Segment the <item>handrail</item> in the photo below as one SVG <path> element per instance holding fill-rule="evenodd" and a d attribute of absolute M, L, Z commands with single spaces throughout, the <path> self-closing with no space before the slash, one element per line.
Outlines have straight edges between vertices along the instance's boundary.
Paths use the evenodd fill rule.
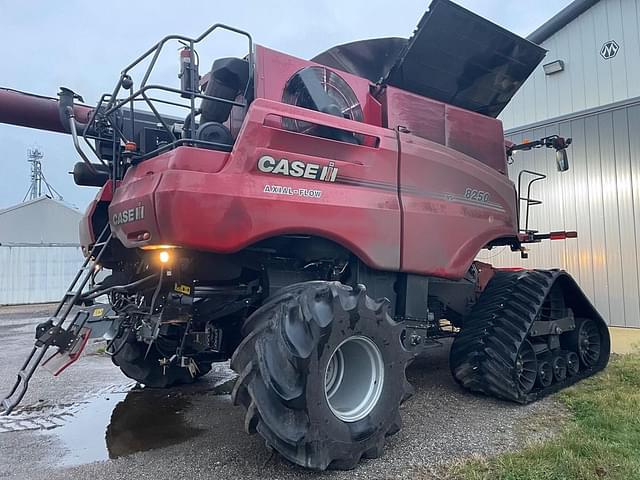
<path fill-rule="evenodd" d="M 141 88 L 125 99 L 120 100 L 119 102 L 102 113 L 105 115 L 109 115 L 119 109 L 127 103 L 139 96 L 150 90 L 157 90 L 180 94 L 185 92 L 185 91 L 161 85 L 152 84 Z M 246 103 L 226 99 L 219 97 L 215 97 L 195 92 L 191 92 L 195 98 L 206 99 L 241 107 L 246 107 Z M 171 102 L 172 105 L 186 108 L 190 108 L 189 106 L 182 104 L 178 104 L 174 102 Z M 155 99 L 156 101 L 168 103 L 161 99 Z"/>
<path fill-rule="evenodd" d="M 145 86 L 165 43 L 171 40 L 182 41 L 188 43 L 192 47 L 203 40 L 216 29 L 222 29 L 230 31 L 246 37 L 248 41 L 249 51 L 248 50 L 249 64 L 249 84 L 253 75 L 253 41 L 251 36 L 248 32 L 224 24 L 216 23 L 206 30 L 196 38 L 192 38 L 180 35 L 169 35 L 165 37 L 158 42 L 130 64 L 123 70 L 111 96 L 111 100 L 108 107 L 112 105 L 112 101 L 117 98 L 117 95 L 120 90 L 123 81 L 131 70 L 138 65 L 150 55 L 154 54 L 140 84 L 141 88 Z"/>
<path fill-rule="evenodd" d="M 542 204 L 542 200 L 531 199 L 531 189 L 534 182 L 547 178 L 546 174 L 524 169 L 518 173 L 518 191 L 517 189 L 518 201 L 517 205 L 518 213 L 518 227 L 520 232 L 529 232 L 529 214 L 530 206 Z M 527 188 L 527 197 L 522 197 L 521 185 L 523 174 L 528 174 L 536 177 L 528 181 Z M 525 221 L 525 225 L 524 229 L 520 229 L 520 205 L 521 201 L 525 201 L 526 206 Z"/>
<path fill-rule="evenodd" d="M 96 123 L 104 119 L 113 137 L 114 146 L 134 140 L 126 137 L 129 133 L 118 120 L 122 117 L 116 113 L 128 103 L 131 107 L 131 136 L 134 132 L 134 102 L 145 102 L 157 120 L 157 124 L 166 131 L 171 141 L 168 145 L 176 146 L 180 144 L 174 129 L 159 112 L 154 103 L 162 103 L 191 110 L 184 121 L 190 125 L 183 125 L 183 136 L 192 137 L 196 129 L 196 99 L 209 100 L 243 108 L 247 108 L 247 103 L 203 94 L 198 91 L 197 81 L 194 89 L 184 90 L 156 84 L 147 84 L 150 76 L 165 45 L 173 40 L 186 44 L 190 51 L 191 63 L 195 65 L 195 45 L 201 42 L 213 32 L 220 29 L 229 31 L 246 37 L 248 44 L 248 61 L 249 77 L 243 91 L 245 99 L 253 78 L 254 66 L 253 40 L 248 32 L 217 22 L 195 38 L 179 35 L 169 35 L 163 38 L 128 65 L 122 71 L 112 93 L 106 93 L 102 95 L 85 128 L 80 133 L 95 155 L 100 158 L 98 151 L 90 144 L 89 139 L 95 140 L 100 136 L 97 132 Z M 137 90 L 133 91 L 133 81 L 129 73 L 149 57 L 150 59 Z M 177 94 L 189 101 L 181 103 L 154 97 L 146 94 L 152 90 Z M 119 100 L 118 95 L 122 89 L 129 89 L 129 96 Z M 144 158 L 148 158 L 150 152 L 145 152 Z M 167 145 L 163 145 L 159 149 L 166 149 Z M 194 140 L 191 138 L 184 138 L 181 140 Z M 204 145 L 208 142 L 198 142 Z M 114 148 L 114 160 L 116 154 Z"/>

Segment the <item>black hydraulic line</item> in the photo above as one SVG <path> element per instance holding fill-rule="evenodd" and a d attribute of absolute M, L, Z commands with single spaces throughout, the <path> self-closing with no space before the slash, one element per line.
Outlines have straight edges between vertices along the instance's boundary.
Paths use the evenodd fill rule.
<path fill-rule="evenodd" d="M 110 293 L 114 292 L 121 293 L 125 293 L 130 290 L 139 286 L 155 278 L 159 273 L 155 273 L 134 282 L 125 285 L 108 287 L 103 289 L 96 288 L 87 292 L 82 296 L 81 300 L 90 300 L 95 298 L 101 295 Z"/>
<path fill-rule="evenodd" d="M 66 110 L 69 122 L 68 123 L 72 137 L 74 146 L 77 152 L 85 163 L 90 172 L 95 175 L 98 173 L 93 164 L 84 153 L 81 148 L 79 143 L 76 123 L 75 117 L 73 111 L 73 107 L 69 106 Z"/>

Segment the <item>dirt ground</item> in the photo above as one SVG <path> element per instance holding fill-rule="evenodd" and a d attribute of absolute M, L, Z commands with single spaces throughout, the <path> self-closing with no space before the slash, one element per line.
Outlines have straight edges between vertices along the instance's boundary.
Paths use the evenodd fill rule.
<path fill-rule="evenodd" d="M 186 388 L 157 391 L 139 389 L 114 366 L 107 355 L 100 353 L 100 344 L 90 345 L 86 354 L 60 377 L 53 377 L 43 369 L 37 372 L 21 407 L 13 415 L 0 417 L 0 478 L 33 480 L 46 479 L 128 478 L 162 480 L 219 478 L 232 479 L 298 479 L 313 478 L 348 479 L 416 478 L 416 472 L 428 477 L 448 463 L 474 455 L 490 455 L 517 448 L 525 443 L 553 434 L 555 421 L 547 421 L 562 413 L 554 400 L 545 400 L 525 407 L 467 393 L 455 384 L 449 372 L 447 361 L 449 345 L 446 341 L 408 369 L 408 377 L 416 392 L 401 408 L 404 429 L 388 440 L 383 458 L 362 461 L 356 470 L 348 472 L 309 472 L 289 463 L 268 449 L 258 435 L 249 436 L 243 431 L 244 411 L 232 405 L 228 392 L 234 376 L 225 363 L 218 366 L 200 382 Z M 17 370 L 32 346 L 35 325 L 45 317 L 52 307 L 41 306 L 0 308 L 0 388 L 4 391 L 10 388 Z"/>

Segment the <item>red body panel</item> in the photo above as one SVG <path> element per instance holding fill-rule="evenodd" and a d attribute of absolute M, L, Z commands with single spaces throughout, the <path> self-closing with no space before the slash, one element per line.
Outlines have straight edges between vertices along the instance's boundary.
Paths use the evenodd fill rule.
<path fill-rule="evenodd" d="M 182 146 L 129 168 L 108 209 L 112 230 L 126 247 L 133 248 L 151 244 L 170 244 L 192 249 L 222 253 L 234 253 L 260 240 L 283 234 L 311 234 L 331 239 L 352 251 L 371 267 L 384 270 L 398 270 L 451 278 L 462 278 L 480 249 L 494 239 L 517 236 L 516 200 L 513 184 L 499 171 L 504 162 L 504 143 L 500 122 L 391 88 L 379 103 L 372 97 L 368 80 L 341 73 L 354 90 L 365 110 L 365 124 L 281 103 L 285 82 L 298 70 L 311 64 L 258 46 L 255 84 L 257 99 L 251 103 L 231 153 Z M 324 167 L 332 166 L 338 170 L 333 181 L 261 172 L 257 163 L 262 156 Z M 345 143 L 282 129 L 282 117 L 353 131 L 367 139 L 362 145 Z M 122 211 L 145 210 L 142 218 L 137 214 L 122 221 Z M 399 133 L 393 128 L 405 124 L 417 134 Z M 492 139 L 473 134 L 474 124 Z M 150 233 L 150 239 L 142 241 L 140 233 Z M 471 156 L 476 141 L 477 155 Z M 421 114 L 412 115 L 410 106 Z"/>
<path fill-rule="evenodd" d="M 222 168 L 218 171 L 220 152 L 181 147 L 129 169 L 109 208 L 113 230 L 126 247 L 133 247 L 148 244 L 173 244 L 188 248 L 224 253 L 235 252 L 259 240 L 281 234 L 312 234 L 326 237 L 349 248 L 371 266 L 382 269 L 398 269 L 400 265 L 400 210 L 397 190 L 398 142 L 393 131 L 259 98 L 252 103 L 233 151 Z M 320 123 L 328 123 L 379 138 L 378 148 L 343 143 L 284 130 L 267 120 L 275 114 Z M 263 155 L 324 165 L 334 162 L 339 171 L 336 183 L 259 172 L 256 161 Z M 140 206 L 145 206 L 145 219 L 115 226 L 112 217 L 119 212 Z M 265 186 L 321 191 L 320 198 L 314 198 L 265 192 Z M 351 178 L 387 186 L 372 193 L 370 188 L 346 186 Z M 148 241 L 138 242 L 131 239 L 144 230 L 152 235 Z M 179 157 L 189 158 L 189 169 L 178 167 L 184 163 Z M 214 163 L 209 173 L 204 173 L 208 165 Z"/>
<path fill-rule="evenodd" d="M 479 251 L 493 239 L 516 235 L 517 213 L 515 209 L 515 192 L 512 184 L 508 178 L 474 159 L 456 151 L 413 135 L 401 134 L 400 184 L 403 216 L 402 257 L 401 269 L 408 272 L 425 273 L 448 278 L 461 278 Z"/>
<path fill-rule="evenodd" d="M 387 87 L 383 95 L 384 125 L 392 129 L 402 127 L 417 136 L 449 147 L 474 158 L 506 175 L 507 170 L 506 155 L 502 125 L 500 120 L 456 107 L 392 87 Z"/>
<path fill-rule="evenodd" d="M 113 193 L 112 180 L 108 180 L 95 197 L 88 205 L 82 218 L 79 224 L 79 237 L 82 250 L 86 256 L 89 252 L 89 248 L 96 240 L 96 236 L 102 232 L 94 232 L 92 224 L 92 219 L 97 207 L 100 202 L 111 202 Z"/>

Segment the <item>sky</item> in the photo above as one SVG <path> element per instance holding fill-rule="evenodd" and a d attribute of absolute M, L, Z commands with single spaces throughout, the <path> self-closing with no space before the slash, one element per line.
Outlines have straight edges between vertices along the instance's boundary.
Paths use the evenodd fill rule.
<path fill-rule="evenodd" d="M 334 45 L 367 38 L 394 36 L 409 37 L 429 4 L 429 0 L 250 0 L 230 2 L 195 0 L 177 2 L 162 0 L 112 0 L 108 2 L 31 0 L 27 1 L 0 0 L 0 86 L 55 97 L 60 86 L 66 86 L 83 96 L 85 103 L 95 104 L 102 93 L 112 90 L 122 69 L 165 35 L 176 33 L 194 37 L 214 23 L 223 23 L 248 31 L 256 43 L 303 58 L 310 58 Z M 69 172 L 78 159 L 69 136 L 0 124 L 0 209 L 21 202 L 29 187 L 29 165 L 26 159 L 27 148 L 37 146 L 44 152 L 43 169 L 45 176 L 66 201 L 82 210 L 98 191 L 94 187 L 76 187 Z M 459 4 L 520 35 L 526 36 L 568 4 L 571 0 L 455 0 Z M 200 52 L 204 64 L 218 57 L 244 54 L 243 44 L 230 35 L 220 35 L 211 40 L 204 52 Z M 152 80 L 177 87 L 178 51 L 161 57 Z"/>

